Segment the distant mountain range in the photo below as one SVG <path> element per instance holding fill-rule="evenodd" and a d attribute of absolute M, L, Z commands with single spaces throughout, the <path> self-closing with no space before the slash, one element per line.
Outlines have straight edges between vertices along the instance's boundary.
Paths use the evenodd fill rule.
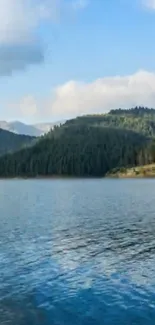
<path fill-rule="evenodd" d="M 42 123 L 33 125 L 29 125 L 21 122 L 20 121 L 8 122 L 4 121 L 0 121 L 0 129 L 6 130 L 17 134 L 23 135 L 36 136 L 34 137 L 40 136 L 50 131 L 55 125 L 59 125 L 64 123 L 64 121 L 60 121 L 51 123 Z"/>

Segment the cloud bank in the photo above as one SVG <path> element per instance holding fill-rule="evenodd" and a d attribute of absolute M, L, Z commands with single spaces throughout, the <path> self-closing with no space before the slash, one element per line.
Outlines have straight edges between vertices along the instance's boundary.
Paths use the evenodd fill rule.
<path fill-rule="evenodd" d="M 101 79 L 94 80 L 93 82 L 87 83 L 72 81 L 70 81 L 53 89 L 48 98 L 42 100 L 35 98 L 31 95 L 27 97 L 32 100 L 27 101 L 25 98 L 21 98 L 19 102 L 14 105 L 18 108 L 20 114 L 22 110 L 23 116 L 27 117 L 28 115 L 36 119 L 40 120 L 44 118 L 44 120 L 61 119 L 73 117 L 79 115 L 95 113 L 105 113 L 112 109 L 123 108 L 128 108 L 141 105 L 151 107 L 155 107 L 155 73 L 141 70 L 131 75 L 123 76 L 105 77 Z M 28 107 L 24 104 L 28 102 Z M 32 102 L 32 108 L 30 107 Z"/>
<path fill-rule="evenodd" d="M 38 28 L 42 23 L 46 23 L 47 21 L 54 22 L 58 17 L 62 11 L 66 12 L 65 8 L 66 4 L 68 9 L 70 5 L 73 10 L 83 9 L 87 4 L 86 0 L 16 0 L 0 0 L 0 75 L 9 75 L 15 70 L 23 69 L 27 66 L 31 64 L 37 64 L 43 61 L 44 57 L 44 50 L 41 43 L 38 32 Z"/>

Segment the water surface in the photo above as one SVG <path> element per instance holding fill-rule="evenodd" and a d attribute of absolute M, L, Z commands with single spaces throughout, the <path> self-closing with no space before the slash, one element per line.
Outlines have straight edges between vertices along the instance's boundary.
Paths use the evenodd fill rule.
<path fill-rule="evenodd" d="M 0 324 L 19 325 L 108 325 L 155 325 L 155 180 L 140 179 L 136 180 L 95 180 L 14 180 L 0 181 Z"/>

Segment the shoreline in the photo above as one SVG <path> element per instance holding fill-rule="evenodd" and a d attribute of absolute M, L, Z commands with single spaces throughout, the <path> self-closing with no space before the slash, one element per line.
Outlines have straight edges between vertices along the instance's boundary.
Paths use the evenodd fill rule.
<path fill-rule="evenodd" d="M 148 165 L 144 165 L 127 168 L 123 167 L 119 169 L 117 169 L 117 168 L 108 173 L 107 173 L 106 177 L 117 178 L 136 178 L 138 179 L 143 178 L 155 178 L 155 164 L 146 164 Z"/>
<path fill-rule="evenodd" d="M 41 175 L 31 176 L 27 175 L 19 176 L 0 176 L 0 180 L 70 180 L 77 179 L 75 180 L 81 179 L 85 180 L 92 179 L 101 179 L 99 180 L 108 179 L 155 179 L 155 164 L 151 164 L 149 165 L 145 165 L 134 167 L 124 168 L 126 167 L 116 168 L 110 171 L 106 174 L 101 176 L 96 176 L 90 175 L 86 176 L 70 175 Z"/>
<path fill-rule="evenodd" d="M 27 176 L 29 177 L 0 177 L 0 180 L 68 180 L 77 179 L 75 180 L 82 179 L 88 180 L 91 179 L 103 179 L 106 177 L 99 176 L 101 177 L 93 176 L 84 176 L 86 177 L 82 176 L 43 176 L 31 177 Z"/>
<path fill-rule="evenodd" d="M 47 176 L 33 177 L 0 177 L 0 181 L 15 180 L 13 181 L 28 180 L 94 180 L 92 179 L 105 180 L 107 179 L 112 180 L 117 180 L 134 179 L 155 179 L 155 175 L 117 175 L 110 175 L 109 173 L 109 175 L 101 177 L 92 177 L 94 176 L 86 177 L 78 177 L 74 176 L 70 177 L 71 176 L 66 177 L 60 176 L 59 177 L 55 176 L 51 176 L 45 177 Z"/>
<path fill-rule="evenodd" d="M 135 175 L 130 175 L 132 176 L 124 175 L 109 175 L 104 178 L 109 179 L 155 179 L 155 175 L 144 175 L 146 176 L 142 175 L 137 175 L 139 176 Z"/>

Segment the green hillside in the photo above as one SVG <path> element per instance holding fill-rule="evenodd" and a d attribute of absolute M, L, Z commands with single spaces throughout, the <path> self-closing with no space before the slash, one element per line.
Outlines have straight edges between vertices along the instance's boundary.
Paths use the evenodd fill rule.
<path fill-rule="evenodd" d="M 67 121 L 66 123 L 68 126 L 71 125 L 90 125 L 103 127 L 120 128 L 131 130 L 138 132 L 150 137 L 154 137 L 155 135 L 155 109 L 150 109 L 143 107 L 138 107 L 128 110 L 120 110 L 122 109 L 114 110 L 110 111 L 108 114 L 100 115 L 90 115 L 79 117 L 75 119 Z"/>
<path fill-rule="evenodd" d="M 23 135 L 19 135 L 2 129 L 0 129 L 0 156 L 5 154 L 9 152 L 13 152 L 18 150 L 22 148 L 23 146 L 27 146 L 33 143 L 35 139 L 34 137 L 27 136 Z"/>
<path fill-rule="evenodd" d="M 154 158 L 151 154 L 151 150 L 152 142 L 144 136 L 130 131 L 119 130 L 107 128 L 81 126 L 75 127 L 58 128 L 47 136 L 43 138 L 32 147 L 23 149 L 13 154 L 7 155 L 0 159 L 0 176 L 12 177 L 13 176 L 50 176 L 54 175 L 65 176 L 103 176 L 110 170 L 118 166 L 129 166 L 147 163 L 148 160 L 152 162 Z"/>
<path fill-rule="evenodd" d="M 154 137 L 155 133 L 154 124 L 155 114 L 155 110 L 151 110 L 143 108 L 137 108 L 129 110 L 120 110 L 112 111 L 108 114 L 104 115 L 100 115 L 86 116 L 67 121 L 64 125 L 55 127 L 53 131 L 42 137 L 32 146 L 24 148 L 12 154 L 7 154 L 0 158 L 0 177 L 15 177 L 60 176 L 94 177 L 103 176 L 115 168 L 124 168 L 154 163 L 155 161 L 155 141 Z"/>

